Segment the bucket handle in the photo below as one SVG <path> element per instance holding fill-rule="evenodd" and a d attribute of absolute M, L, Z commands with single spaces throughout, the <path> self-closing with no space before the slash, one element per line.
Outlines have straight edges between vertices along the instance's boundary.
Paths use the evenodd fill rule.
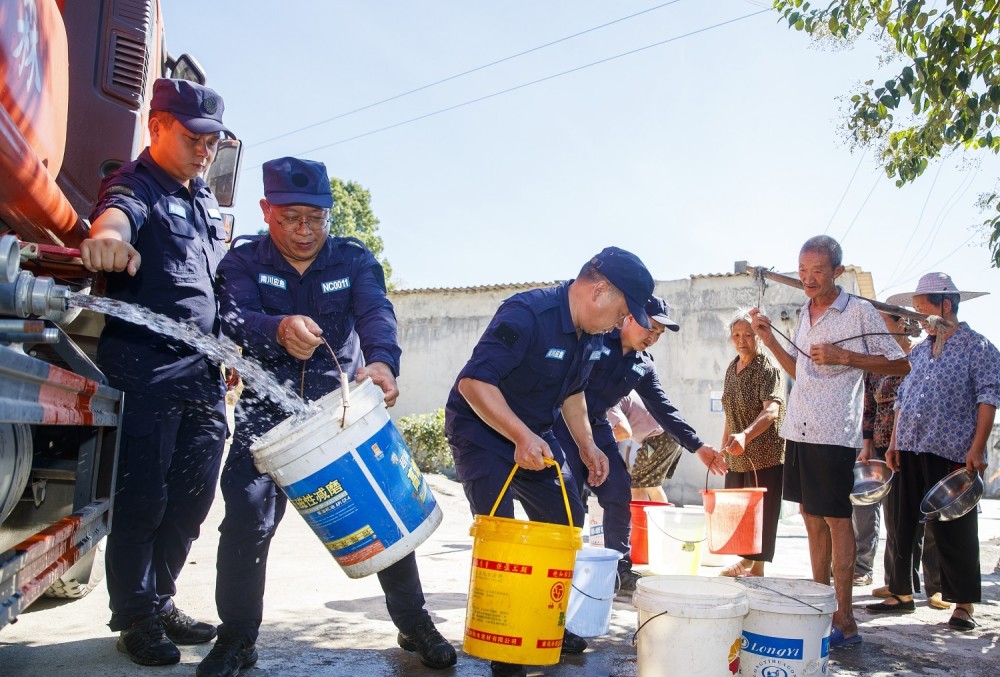
<path fill-rule="evenodd" d="M 754 488 L 759 488 L 759 483 L 757 475 L 757 471 L 751 457 L 744 451 L 747 460 L 750 464 L 754 474 Z M 708 482 L 711 472 L 711 468 L 707 468 L 706 475 L 705 486 L 705 490 L 706 494 L 709 491 L 708 486 Z"/>
<path fill-rule="evenodd" d="M 573 521 L 566 490 L 562 475 L 558 468 L 558 464 L 553 458 L 543 458 L 545 465 L 556 466 L 556 473 L 558 478 L 567 515 L 569 526 L 573 527 Z M 521 467 L 515 464 L 501 490 L 489 514 L 490 517 L 493 517 L 509 487 L 517 470 Z"/>

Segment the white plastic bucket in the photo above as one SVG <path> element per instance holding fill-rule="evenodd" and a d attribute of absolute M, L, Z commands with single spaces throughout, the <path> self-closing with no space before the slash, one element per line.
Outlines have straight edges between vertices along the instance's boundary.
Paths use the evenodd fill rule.
<path fill-rule="evenodd" d="M 798 676 L 827 675 L 829 638 L 832 628 L 832 616 L 837 606 L 833 587 L 811 581 L 762 577 L 736 579 L 747 590 L 750 610 L 743 624 L 743 639 L 741 649 L 740 674 L 745 676 L 776 675 Z"/>
<path fill-rule="evenodd" d="M 699 507 L 686 508 L 671 506 L 646 506 L 648 537 L 648 547 L 649 567 L 655 574 L 674 575 L 696 575 L 699 567 L 702 544 L 706 537 L 705 516 L 703 510 Z"/>
<path fill-rule="evenodd" d="M 638 580 L 633 602 L 638 609 L 639 625 L 637 632 L 638 677 L 732 677 L 740 667 L 740 649 L 743 618 L 749 607 L 746 590 L 736 582 L 727 579 L 690 576 L 648 576 Z"/>
<path fill-rule="evenodd" d="M 605 543 L 603 521 L 604 512 L 596 496 L 592 495 L 588 497 L 587 508 L 586 532 L 588 535 L 588 544 L 592 546 L 603 547 Z"/>
<path fill-rule="evenodd" d="M 623 557 L 622 553 L 612 549 L 588 546 L 577 552 L 571 590 L 567 610 L 566 629 L 582 637 L 595 637 L 607 634 L 610 626 L 610 621 L 617 584 L 617 563 Z"/>
<path fill-rule="evenodd" d="M 257 469 L 271 476 L 347 574 L 354 579 L 378 572 L 403 558 L 431 535 L 442 520 L 442 512 L 387 412 L 381 389 L 369 379 L 351 385 L 344 428 L 340 426 L 345 410 L 338 390 L 313 403 L 321 411 L 305 419 L 289 418 L 258 439 L 251 449 Z"/>

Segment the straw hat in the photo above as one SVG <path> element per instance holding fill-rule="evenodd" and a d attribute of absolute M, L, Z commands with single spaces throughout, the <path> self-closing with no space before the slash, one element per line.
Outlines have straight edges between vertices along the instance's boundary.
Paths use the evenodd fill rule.
<path fill-rule="evenodd" d="M 891 295 L 886 299 L 886 303 L 899 306 L 913 306 L 913 297 L 918 295 L 933 294 L 958 294 L 962 302 L 989 294 L 989 292 L 980 292 L 960 291 L 954 283 L 948 274 L 940 272 L 932 272 L 922 276 L 919 280 L 915 291 Z"/>

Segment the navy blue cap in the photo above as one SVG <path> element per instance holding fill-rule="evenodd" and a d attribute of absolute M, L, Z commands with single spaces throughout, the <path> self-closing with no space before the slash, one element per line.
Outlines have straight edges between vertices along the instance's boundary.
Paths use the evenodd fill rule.
<path fill-rule="evenodd" d="M 645 328 L 652 329 L 644 307 L 652 294 L 654 286 L 653 278 L 642 262 L 636 255 L 617 247 L 607 247 L 591 259 L 590 263 L 616 287 L 622 292 L 625 297 L 630 314 Z"/>
<path fill-rule="evenodd" d="M 161 78 L 154 82 L 152 99 L 150 105 L 150 110 L 170 112 L 186 129 L 195 134 L 205 134 L 223 132 L 230 136 L 235 137 L 223 124 L 224 101 L 216 91 L 197 83 L 186 80 Z"/>
<path fill-rule="evenodd" d="M 680 329 L 679 325 L 670 318 L 670 305 L 663 299 L 654 295 L 655 296 L 651 296 L 645 307 L 645 310 L 650 319 L 655 321 L 676 332 Z"/>
<path fill-rule="evenodd" d="M 327 209 L 333 206 L 332 188 L 325 165 L 320 162 L 300 159 L 292 157 L 284 157 L 265 162 L 263 166 L 263 178 L 265 199 L 272 205 L 307 205 Z"/>

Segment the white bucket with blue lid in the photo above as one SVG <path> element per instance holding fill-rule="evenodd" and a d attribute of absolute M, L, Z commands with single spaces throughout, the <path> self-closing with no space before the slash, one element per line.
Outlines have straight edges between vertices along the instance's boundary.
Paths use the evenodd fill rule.
<path fill-rule="evenodd" d="M 383 570 L 409 554 L 432 534 L 442 520 L 441 510 L 389 416 L 381 389 L 369 379 L 351 385 L 346 412 L 339 389 L 311 404 L 320 411 L 306 418 L 290 417 L 258 439 L 251 449 L 257 469 L 274 480 L 349 577 L 358 578 Z"/>

